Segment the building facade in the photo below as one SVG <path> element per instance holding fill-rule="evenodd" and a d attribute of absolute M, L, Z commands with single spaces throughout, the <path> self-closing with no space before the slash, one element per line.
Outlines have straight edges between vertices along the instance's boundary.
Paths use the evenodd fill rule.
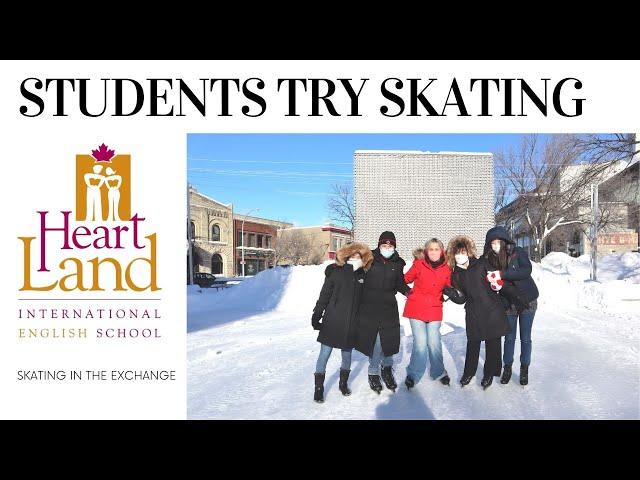
<path fill-rule="evenodd" d="M 195 188 L 191 187 L 189 193 L 189 219 L 190 236 L 192 244 L 192 252 L 193 272 L 211 273 L 218 276 L 232 276 L 234 272 L 234 246 L 233 223 L 233 208 L 231 204 L 225 204 L 198 192 Z"/>
<path fill-rule="evenodd" d="M 631 251 L 637 251 L 640 245 L 640 215 L 639 211 L 640 197 L 639 164 L 637 160 L 633 163 L 621 162 L 609 171 L 603 174 L 598 183 L 599 211 L 605 217 L 598 231 L 598 256 Z M 563 252 L 574 257 L 589 253 L 591 249 L 590 234 L 590 220 L 592 213 L 590 201 L 590 185 L 586 185 L 581 200 L 577 202 L 569 218 L 580 219 L 580 222 L 558 227 L 547 236 L 541 246 L 540 258 L 551 252 Z M 525 216 L 525 203 L 518 198 L 496 213 L 497 222 L 505 225 L 518 245 L 528 250 L 529 254 L 532 258 L 536 256 L 535 241 Z"/>
<path fill-rule="evenodd" d="M 305 243 L 307 247 L 300 261 L 301 264 L 319 264 L 329 260 L 334 260 L 336 256 L 336 252 L 341 248 L 352 241 L 352 237 L 351 233 L 348 229 L 330 224 L 325 225 L 301 227 L 292 227 L 284 229 L 279 232 L 280 236 L 285 238 L 292 235 L 299 234 L 305 238 Z M 291 263 L 288 259 L 285 258 L 279 263 L 284 264 Z"/>
<path fill-rule="evenodd" d="M 254 275 L 266 269 L 275 266 L 276 259 L 275 255 L 278 237 L 278 230 L 291 227 L 291 223 L 282 222 L 256 217 L 240 215 L 234 215 L 234 249 L 235 275 L 243 275 L 243 257 L 244 259 L 244 275 Z"/>
<path fill-rule="evenodd" d="M 493 158 L 491 153 L 442 152 L 436 153 L 416 151 L 381 151 L 357 150 L 354 155 L 355 240 L 363 242 L 375 249 L 380 234 L 387 229 L 395 233 L 398 251 L 405 260 L 410 260 L 412 249 L 423 245 L 429 238 L 436 237 L 442 240 L 445 246 L 454 235 L 464 234 L 473 238 L 479 251 L 483 249 L 486 231 L 494 225 L 494 203 Z"/>

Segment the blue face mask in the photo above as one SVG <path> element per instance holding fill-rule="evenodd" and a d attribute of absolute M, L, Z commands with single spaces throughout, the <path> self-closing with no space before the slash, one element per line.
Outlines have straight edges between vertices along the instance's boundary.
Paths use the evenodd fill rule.
<path fill-rule="evenodd" d="M 391 248 L 392 249 L 384 248 L 386 249 L 380 248 L 380 252 L 383 257 L 387 259 L 391 257 L 395 251 L 395 249 Z"/>

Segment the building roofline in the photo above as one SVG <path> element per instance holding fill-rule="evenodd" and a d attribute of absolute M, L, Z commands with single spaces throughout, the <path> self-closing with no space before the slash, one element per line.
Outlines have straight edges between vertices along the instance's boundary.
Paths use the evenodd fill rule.
<path fill-rule="evenodd" d="M 332 229 L 343 230 L 347 232 L 350 232 L 347 228 L 334 225 L 324 224 L 320 225 L 302 226 L 294 226 L 287 228 L 287 230 L 300 229 L 309 229 L 313 228 L 328 229 Z"/>
<path fill-rule="evenodd" d="M 195 188 L 191 187 L 190 193 L 196 194 L 207 199 L 208 200 L 212 201 L 220 205 L 224 206 L 228 208 L 232 208 L 232 203 L 226 204 L 217 200 L 214 199 L 200 192 Z"/>
<path fill-rule="evenodd" d="M 289 225 L 293 226 L 293 224 L 289 222 L 285 222 L 277 220 L 260 217 L 248 216 L 234 213 L 233 216 L 234 219 L 248 221 L 257 221 L 254 223 L 261 223 L 260 221 L 270 222 L 275 223 L 282 225 Z"/>

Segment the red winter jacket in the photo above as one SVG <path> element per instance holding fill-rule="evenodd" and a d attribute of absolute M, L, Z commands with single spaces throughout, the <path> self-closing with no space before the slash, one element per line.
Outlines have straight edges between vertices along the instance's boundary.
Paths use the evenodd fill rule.
<path fill-rule="evenodd" d="M 412 266 L 405 275 L 405 283 L 409 284 L 413 282 L 413 286 L 411 294 L 407 298 L 403 314 L 404 317 L 416 319 L 428 322 L 433 321 L 441 321 L 443 314 L 443 302 L 442 291 L 446 286 L 450 286 L 451 278 L 451 271 L 446 261 L 434 269 L 427 259 L 415 259 Z"/>

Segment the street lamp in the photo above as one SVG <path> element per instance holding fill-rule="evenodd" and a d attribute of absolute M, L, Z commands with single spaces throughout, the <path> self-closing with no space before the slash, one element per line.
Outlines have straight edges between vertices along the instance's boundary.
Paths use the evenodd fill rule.
<path fill-rule="evenodd" d="M 241 262 L 242 268 L 242 277 L 246 276 L 245 275 L 245 268 L 244 249 L 245 251 L 244 244 L 244 223 L 246 219 L 246 218 L 250 213 L 254 211 L 258 212 L 261 208 L 255 208 L 250 210 L 245 214 L 245 218 L 243 218 L 241 230 L 241 252 L 242 258 Z"/>

